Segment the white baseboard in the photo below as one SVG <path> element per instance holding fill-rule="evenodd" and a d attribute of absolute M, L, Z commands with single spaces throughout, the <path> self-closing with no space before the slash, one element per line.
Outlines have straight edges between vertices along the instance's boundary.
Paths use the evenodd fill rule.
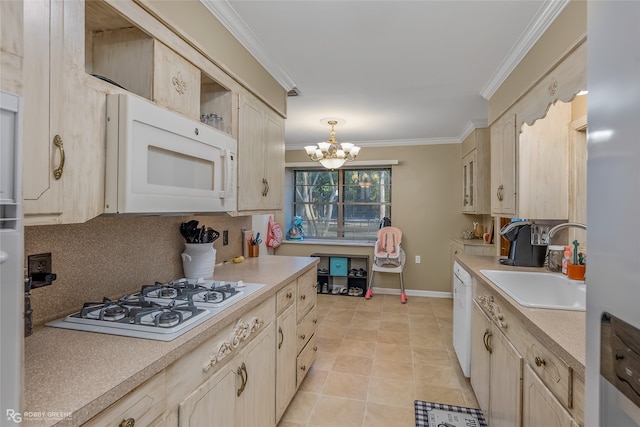
<path fill-rule="evenodd" d="M 434 298 L 452 298 L 452 293 L 450 292 L 431 291 L 415 290 L 410 290 L 406 289 L 405 292 L 407 296 L 429 297 Z M 386 295 L 400 295 L 400 290 L 398 289 L 385 288 L 373 287 L 373 295 L 379 294 Z"/>

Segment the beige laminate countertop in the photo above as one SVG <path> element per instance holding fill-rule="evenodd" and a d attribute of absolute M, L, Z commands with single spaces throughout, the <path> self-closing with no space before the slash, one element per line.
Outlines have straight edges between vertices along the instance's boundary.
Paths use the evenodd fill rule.
<path fill-rule="evenodd" d="M 29 412 L 30 417 L 23 417 L 23 426 L 77 426 L 90 419 L 147 380 L 218 333 L 221 329 L 234 322 L 245 313 L 266 300 L 300 274 L 312 268 L 318 262 L 317 258 L 282 256 L 265 256 L 257 258 L 247 258 L 244 263 L 216 266 L 214 276 L 216 280 L 243 281 L 251 283 L 265 283 L 265 287 L 241 300 L 228 309 L 217 315 L 172 341 L 166 342 L 41 326 L 34 329 L 33 335 L 25 339 L 25 352 L 24 369 L 25 375 L 23 412 Z"/>
<path fill-rule="evenodd" d="M 483 275 L 480 271 L 484 269 L 499 270 L 515 270 L 549 272 L 544 268 L 516 267 L 504 266 L 498 262 L 499 257 L 493 257 L 458 255 L 457 260 L 476 278 L 482 281 L 493 289 L 503 302 L 509 304 L 515 313 L 519 314 L 527 329 L 546 346 L 566 363 L 579 376 L 584 379 L 585 373 L 585 330 L 586 315 L 584 311 L 574 311 L 532 308 L 521 306 Z"/>

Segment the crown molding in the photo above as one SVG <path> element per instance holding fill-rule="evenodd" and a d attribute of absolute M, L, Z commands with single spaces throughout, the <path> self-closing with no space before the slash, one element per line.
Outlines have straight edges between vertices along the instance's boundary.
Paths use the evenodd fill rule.
<path fill-rule="evenodd" d="M 489 100 L 524 57 L 535 44 L 553 22 L 569 2 L 571 0 L 551 0 L 542 7 L 531 21 L 518 40 L 489 80 L 480 92 L 480 95 Z"/>
<path fill-rule="evenodd" d="M 458 139 L 460 142 L 465 140 L 475 129 L 488 127 L 488 119 L 473 119 L 468 122 L 463 129 Z"/>
<path fill-rule="evenodd" d="M 227 0 L 199 0 L 214 16 L 241 44 L 274 78 L 287 92 L 296 87 L 296 83 L 270 56 L 258 38 L 239 15 Z"/>

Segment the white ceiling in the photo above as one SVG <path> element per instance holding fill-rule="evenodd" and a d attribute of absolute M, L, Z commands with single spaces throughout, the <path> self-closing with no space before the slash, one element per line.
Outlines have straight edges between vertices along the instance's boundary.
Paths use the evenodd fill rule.
<path fill-rule="evenodd" d="M 264 0 L 201 0 L 287 90 L 296 87 L 302 95 L 288 98 L 285 139 L 287 148 L 295 148 L 328 139 L 329 127 L 319 121 L 326 117 L 340 117 L 347 122 L 335 128 L 338 142 L 354 142 L 362 146 L 459 142 L 474 128 L 487 125 L 487 100 L 566 4 L 567 0 L 466 0 L 367 1 L 297 0 L 282 1 Z"/>

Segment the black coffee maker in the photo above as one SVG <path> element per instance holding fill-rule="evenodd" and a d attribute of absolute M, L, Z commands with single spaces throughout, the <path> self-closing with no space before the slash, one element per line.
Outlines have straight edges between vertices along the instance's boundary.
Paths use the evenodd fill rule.
<path fill-rule="evenodd" d="M 533 245 L 531 242 L 531 223 L 527 221 L 521 221 L 517 222 L 512 222 L 503 226 L 500 232 L 510 243 L 509 254 L 507 259 L 500 259 L 500 263 L 506 265 L 529 267 L 542 267 L 545 259 L 547 247 L 546 245 Z"/>

